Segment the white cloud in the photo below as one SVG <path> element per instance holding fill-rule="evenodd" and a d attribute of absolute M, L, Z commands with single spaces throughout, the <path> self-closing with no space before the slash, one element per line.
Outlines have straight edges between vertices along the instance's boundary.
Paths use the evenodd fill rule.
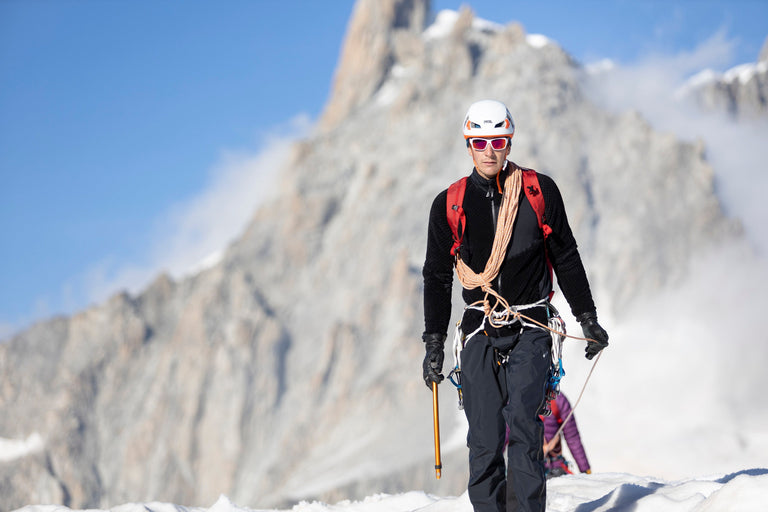
<path fill-rule="evenodd" d="M 768 156 L 768 146 L 763 141 L 768 140 L 768 120 L 733 122 L 723 114 L 706 113 L 681 100 L 678 93 L 689 78 L 703 69 L 717 69 L 730 62 L 735 46 L 734 41 L 727 38 L 723 32 L 718 32 L 693 50 L 670 55 L 653 54 L 631 65 L 594 66 L 589 68 L 591 78 L 587 89 L 593 101 L 616 112 L 635 110 L 640 112 L 656 130 L 674 133 L 685 140 L 702 140 L 706 145 L 707 157 L 715 171 L 718 195 L 727 213 L 742 220 L 752 243 L 763 250 L 768 250 L 768 228 L 757 220 L 768 217 L 768 206 L 761 195 L 768 184 L 768 173 L 761 171 Z"/>
<path fill-rule="evenodd" d="M 607 325 L 614 341 L 609 357 L 634 363 L 630 367 L 602 368 L 593 388 L 604 394 L 600 403 L 612 403 L 616 400 L 648 404 L 636 418 L 624 418 L 625 432 L 617 437 L 636 439 L 645 436 L 647 442 L 625 455 L 654 467 L 669 461 L 669 450 L 650 448 L 659 444 L 650 439 L 678 438 L 692 446 L 703 446 L 731 435 L 732 453 L 707 452 L 703 449 L 688 450 L 665 468 L 666 472 L 683 472 L 694 466 L 706 472 L 708 468 L 734 462 L 740 455 L 765 452 L 751 444 L 766 418 L 762 414 L 755 423 L 755 411 L 765 410 L 765 399 L 754 392 L 760 385 L 761 365 L 768 354 L 759 321 L 768 305 L 768 299 L 762 289 L 768 277 L 768 229 L 762 221 L 768 217 L 768 203 L 762 198 L 768 182 L 763 163 L 768 159 L 768 121 L 736 123 L 722 114 L 705 113 L 674 95 L 692 74 L 704 68 L 721 69 L 729 61 L 735 45 L 720 32 L 691 51 L 668 55 L 655 54 L 632 64 L 595 67 L 589 90 L 593 101 L 617 112 L 639 111 L 657 131 L 671 132 L 685 140 L 702 140 L 716 177 L 716 192 L 727 213 L 743 221 L 748 243 L 732 242 L 708 253 L 692 253 L 686 280 L 649 297 L 640 297 L 616 326 Z M 600 429 L 599 420 L 611 420 L 599 407 L 586 404 L 581 412 L 586 429 Z M 633 372 L 646 383 L 637 391 L 613 392 L 616 381 L 635 379 Z M 600 452 L 597 444 L 594 457 L 612 460 L 613 454 Z M 711 429 L 714 420 L 726 418 L 728 422 Z M 648 417 L 651 424 L 665 426 L 648 431 Z M 603 446 L 617 446 L 621 439 L 615 439 Z M 749 439 L 747 445 L 738 445 L 742 439 Z"/>
<path fill-rule="evenodd" d="M 278 170 L 282 168 L 294 142 L 308 134 L 312 124 L 306 115 L 298 115 L 273 133 L 265 135 L 261 150 L 257 152 L 225 151 L 219 163 L 212 168 L 208 185 L 196 195 L 172 206 L 155 222 L 152 246 L 147 248 L 148 258 L 143 262 L 129 262 L 106 259 L 91 267 L 81 276 L 71 282 L 70 286 L 80 290 L 88 302 L 100 302 L 118 290 L 126 289 L 133 293 L 139 292 L 161 272 L 168 272 L 175 277 L 180 277 L 214 263 L 229 243 L 240 234 L 260 203 L 267 195 Z"/>
<path fill-rule="evenodd" d="M 639 110 L 663 130 L 667 124 L 680 125 L 691 124 L 685 119 L 675 119 L 669 115 L 679 114 L 680 107 L 674 96 L 675 91 L 693 74 L 708 68 L 721 68 L 729 63 L 734 51 L 734 42 L 728 39 L 719 31 L 692 51 L 678 53 L 673 55 L 651 54 L 629 65 L 612 62 L 610 66 L 604 64 L 587 66 L 591 73 L 592 79 L 588 87 L 593 94 L 595 101 L 608 108 L 617 111 L 633 109 Z M 673 112 L 669 114 L 670 106 Z"/>

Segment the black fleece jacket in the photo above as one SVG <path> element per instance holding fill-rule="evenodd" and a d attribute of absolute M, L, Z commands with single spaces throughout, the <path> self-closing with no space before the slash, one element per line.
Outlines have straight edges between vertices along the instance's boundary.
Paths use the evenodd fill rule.
<path fill-rule="evenodd" d="M 492 287 L 513 306 L 533 303 L 547 296 L 553 288 L 547 264 L 547 253 L 559 285 L 575 316 L 594 311 L 595 308 L 586 274 L 568 221 L 560 192 L 552 179 L 545 175 L 537 173 L 545 204 L 545 221 L 553 230 L 545 242 L 534 211 L 522 190 L 518 211 L 506 257 Z M 428 229 L 427 251 L 423 269 L 425 334 L 446 334 L 451 314 L 451 295 L 454 259 L 450 254 L 453 241 L 446 213 L 447 188 L 436 196 L 431 208 Z M 467 182 L 463 206 L 466 216 L 466 227 L 460 252 L 462 260 L 477 274 L 483 271 L 491 252 L 502 195 L 495 180 L 486 180 L 474 169 Z M 469 333 L 480 325 L 483 315 L 480 311 L 466 310 L 462 320 L 462 331 Z M 472 290 L 463 289 L 463 299 L 467 305 L 483 299 L 485 294 L 480 288 Z M 507 165 L 499 176 L 502 188 L 511 165 Z"/>

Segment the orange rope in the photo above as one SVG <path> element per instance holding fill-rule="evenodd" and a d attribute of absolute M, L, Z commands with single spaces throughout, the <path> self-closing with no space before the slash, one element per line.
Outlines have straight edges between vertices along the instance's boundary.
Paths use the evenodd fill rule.
<path fill-rule="evenodd" d="M 508 313 L 504 320 L 508 320 L 509 314 L 513 313 L 507 301 L 492 289 L 492 282 L 496 277 L 504 260 L 507 248 L 511 239 L 513 228 L 519 205 L 519 198 L 522 186 L 522 171 L 516 165 L 505 181 L 500 212 L 499 211 L 497 226 L 490 256 L 482 273 L 477 274 L 467 265 L 463 262 L 457 252 L 456 269 L 457 277 L 464 288 L 469 289 L 479 288 L 485 292 L 485 296 L 482 302 L 484 311 L 492 326 L 497 327 L 501 326 L 493 323 L 491 313 L 500 305 Z M 490 295 L 496 299 L 492 308 L 490 304 Z"/>

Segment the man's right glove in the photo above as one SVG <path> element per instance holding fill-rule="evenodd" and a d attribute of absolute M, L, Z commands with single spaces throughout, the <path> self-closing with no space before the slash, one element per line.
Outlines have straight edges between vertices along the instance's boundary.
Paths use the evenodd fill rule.
<path fill-rule="evenodd" d="M 608 346 L 608 341 L 609 337 L 606 331 L 598 324 L 596 312 L 584 313 L 578 316 L 577 320 L 581 325 L 585 337 L 595 341 L 588 341 L 585 351 L 585 356 L 589 361 L 602 350 Z"/>
<path fill-rule="evenodd" d="M 440 383 L 444 378 L 441 372 L 444 359 L 444 344 L 446 336 L 442 334 L 431 333 L 429 334 L 425 333 L 422 337 L 425 344 L 425 349 L 426 353 L 423 363 L 423 378 L 427 386 L 431 391 L 433 382 Z"/>

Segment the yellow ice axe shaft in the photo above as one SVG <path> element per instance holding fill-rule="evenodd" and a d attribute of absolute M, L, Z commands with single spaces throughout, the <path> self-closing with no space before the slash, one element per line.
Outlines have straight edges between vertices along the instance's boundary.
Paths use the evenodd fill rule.
<path fill-rule="evenodd" d="M 441 464 L 440 443 L 439 420 L 438 387 L 437 389 L 438 384 L 434 381 L 432 382 L 433 402 L 433 418 L 434 432 L 435 454 L 435 473 L 436 479 L 440 479 L 442 466 Z"/>

